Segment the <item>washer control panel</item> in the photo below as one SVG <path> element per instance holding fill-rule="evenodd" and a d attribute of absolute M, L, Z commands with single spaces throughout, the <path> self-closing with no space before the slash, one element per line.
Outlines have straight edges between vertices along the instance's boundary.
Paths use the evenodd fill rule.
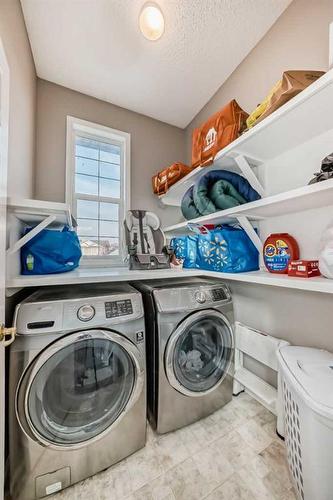
<path fill-rule="evenodd" d="M 93 306 L 86 304 L 78 308 L 77 315 L 77 316 L 79 320 L 84 322 L 89 321 L 95 316 L 95 309 Z"/>
<path fill-rule="evenodd" d="M 112 295 L 94 299 L 89 299 L 85 302 L 79 301 L 73 301 L 64 304 L 64 316 L 63 314 L 64 325 L 68 328 L 78 327 L 79 323 L 81 327 L 83 322 L 90 327 L 103 325 L 110 326 L 114 324 L 118 324 L 136 319 L 143 316 L 143 309 L 141 296 L 137 293 L 111 296 Z"/>
<path fill-rule="evenodd" d="M 123 316 L 132 315 L 133 313 L 133 308 L 131 299 L 126 299 L 122 300 L 119 300 L 107 302 L 105 302 L 105 312 L 106 318 L 113 318 Z"/>
<path fill-rule="evenodd" d="M 212 299 L 214 302 L 228 299 L 228 296 L 226 292 L 226 289 L 222 288 L 214 288 L 216 289 L 212 289 L 211 292 Z"/>
<path fill-rule="evenodd" d="M 105 327 L 107 328 L 143 319 L 144 314 L 141 294 L 129 285 L 125 284 L 109 285 L 93 285 L 74 287 L 70 290 L 67 286 L 48 291 L 42 290 L 37 291 L 16 307 L 14 322 L 20 335 L 25 334 L 35 335 L 56 332 L 66 332 L 74 329 L 99 328 Z M 137 330 L 142 329 L 140 325 Z"/>
<path fill-rule="evenodd" d="M 204 304 L 206 302 L 207 298 L 206 297 L 206 293 L 202 290 L 196 291 L 194 296 L 196 301 L 200 304 Z"/>

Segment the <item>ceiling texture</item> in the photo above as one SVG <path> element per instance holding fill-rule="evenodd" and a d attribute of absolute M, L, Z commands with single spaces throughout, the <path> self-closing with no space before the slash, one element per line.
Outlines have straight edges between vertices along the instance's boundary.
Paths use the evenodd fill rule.
<path fill-rule="evenodd" d="M 138 18 L 145 0 L 21 0 L 23 10 L 38 77 L 182 128 L 186 127 L 194 117 L 271 27 L 292 0 L 156 0 L 165 17 L 165 32 L 160 40 L 153 42 L 146 40 L 139 31 Z"/>

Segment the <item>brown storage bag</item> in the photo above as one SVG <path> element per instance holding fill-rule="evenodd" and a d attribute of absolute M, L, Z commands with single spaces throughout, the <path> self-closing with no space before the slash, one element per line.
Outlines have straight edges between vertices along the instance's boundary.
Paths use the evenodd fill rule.
<path fill-rule="evenodd" d="M 282 79 L 278 81 L 264 100 L 250 115 L 247 120 L 247 126 L 250 128 L 271 114 L 288 101 L 306 88 L 324 74 L 324 72 L 320 71 L 291 70 L 283 73 Z"/>
<path fill-rule="evenodd" d="M 200 127 L 195 129 L 192 136 L 192 167 L 207 166 L 212 163 L 218 151 L 219 151 L 235 140 L 246 127 L 246 121 L 248 114 L 242 110 L 234 99 L 223 108 L 212 116 Z"/>
<path fill-rule="evenodd" d="M 166 168 L 154 176 L 153 176 L 152 180 L 153 192 L 159 195 L 166 193 L 168 189 L 180 179 L 188 174 L 192 169 L 192 168 L 180 162 L 177 162 Z"/>

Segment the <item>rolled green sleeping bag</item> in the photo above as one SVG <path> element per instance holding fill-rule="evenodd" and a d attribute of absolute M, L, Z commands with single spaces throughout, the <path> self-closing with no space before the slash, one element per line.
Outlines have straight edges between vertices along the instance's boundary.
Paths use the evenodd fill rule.
<path fill-rule="evenodd" d="M 207 215 L 223 209 L 231 208 L 235 206 L 260 199 L 260 195 L 254 190 L 246 179 L 240 175 L 233 172 L 222 170 L 213 170 L 208 172 L 199 178 L 194 186 L 192 195 L 193 203 L 198 211 L 202 215 Z"/>
<path fill-rule="evenodd" d="M 183 197 L 181 204 L 181 209 L 184 216 L 187 220 L 210 214 L 220 210 L 231 208 L 242 204 L 260 199 L 260 195 L 255 191 L 244 177 L 236 173 L 223 170 L 213 170 L 206 173 L 198 179 L 196 183 L 187 190 Z"/>
<path fill-rule="evenodd" d="M 231 183 L 225 180 L 220 180 L 213 184 L 209 192 L 208 198 L 199 198 L 197 203 L 197 207 L 202 214 L 203 215 L 207 215 L 213 213 L 217 211 L 217 209 L 222 210 L 228 209 L 246 203 L 246 200 L 238 192 Z"/>
<path fill-rule="evenodd" d="M 194 202 L 193 197 L 193 186 L 191 186 L 186 192 L 183 197 L 182 199 L 181 206 L 181 210 L 183 215 L 186 220 L 190 220 L 201 216 L 200 212 L 197 209 Z"/>

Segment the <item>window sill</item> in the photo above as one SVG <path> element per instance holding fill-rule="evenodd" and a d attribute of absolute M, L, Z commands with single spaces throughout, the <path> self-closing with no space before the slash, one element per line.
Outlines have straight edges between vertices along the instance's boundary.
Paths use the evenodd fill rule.
<path fill-rule="evenodd" d="M 92 268 L 105 268 L 109 269 L 118 268 L 122 268 L 127 269 L 128 267 L 127 263 L 123 261 L 121 257 L 117 258 L 92 257 L 88 257 L 82 256 L 80 263 L 80 268 L 86 269 L 87 268 L 91 269 Z"/>

